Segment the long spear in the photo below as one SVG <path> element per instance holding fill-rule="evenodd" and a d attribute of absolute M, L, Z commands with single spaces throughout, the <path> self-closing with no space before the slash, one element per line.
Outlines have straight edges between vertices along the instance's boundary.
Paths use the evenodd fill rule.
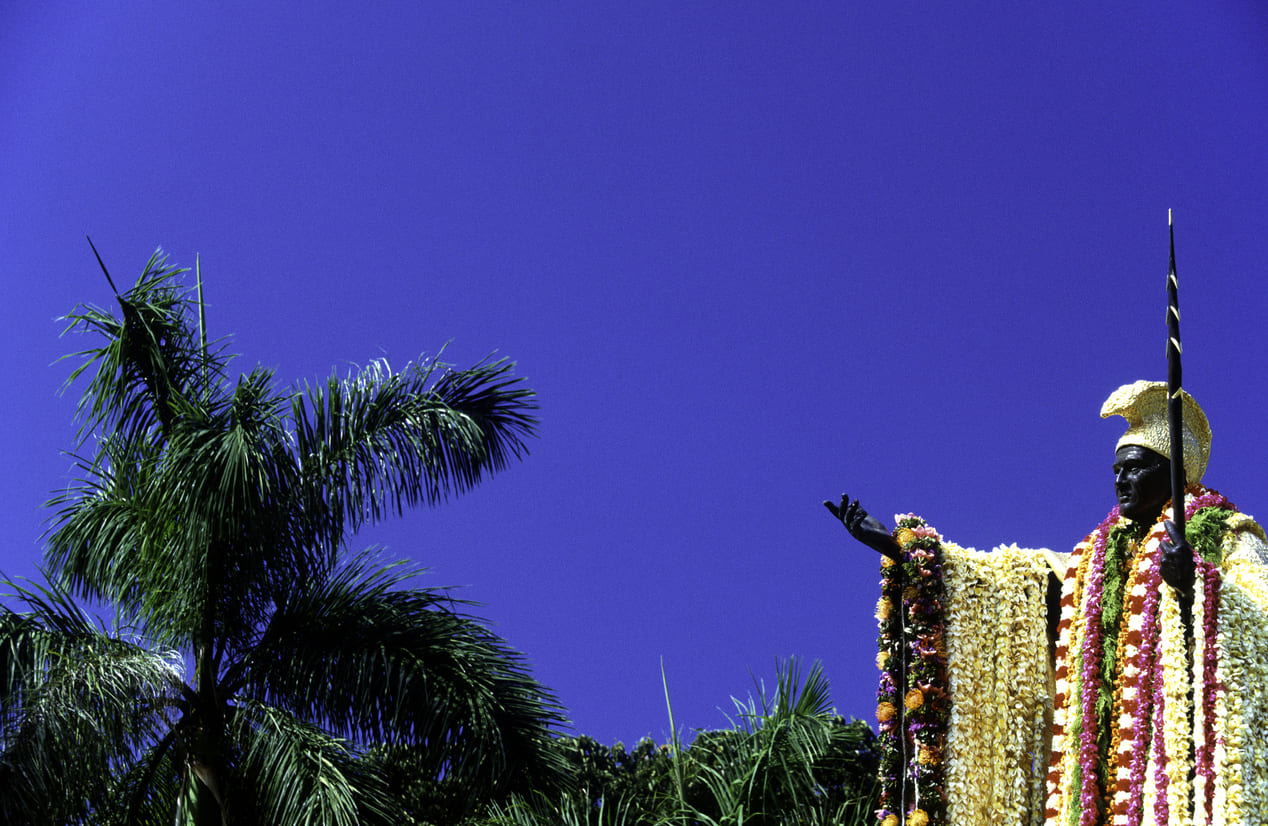
<path fill-rule="evenodd" d="M 1172 211 L 1168 209 L 1170 245 L 1168 276 L 1168 343 L 1167 347 L 1168 365 L 1168 413 L 1171 459 L 1172 521 L 1182 542 L 1185 537 L 1185 477 L 1182 430 L 1183 418 L 1181 392 L 1182 381 L 1181 366 L 1181 348 L 1179 328 L 1178 287 L 1176 272 Z M 1186 671 L 1192 674 L 1193 660 L 1192 595 L 1181 599 L 1181 616 L 1185 631 Z M 1189 760 L 1195 759 L 1197 744 L 1190 740 Z M 1189 725 L 1193 726 L 1193 706 L 1189 707 Z M 1194 801 L 1190 800 L 1188 813 L 1192 818 Z"/>
<path fill-rule="evenodd" d="M 1172 519 L 1177 528 L 1179 537 L 1185 537 L 1185 512 L 1184 505 L 1185 479 L 1182 428 L 1183 420 L 1181 392 L 1182 384 L 1181 357 L 1182 352 L 1179 329 L 1178 288 L 1175 259 L 1174 230 L 1171 209 L 1168 214 L 1170 245 L 1168 280 L 1168 311 L 1167 315 L 1168 337 L 1167 351 L 1168 371 L 1168 413 L 1171 457 Z"/>

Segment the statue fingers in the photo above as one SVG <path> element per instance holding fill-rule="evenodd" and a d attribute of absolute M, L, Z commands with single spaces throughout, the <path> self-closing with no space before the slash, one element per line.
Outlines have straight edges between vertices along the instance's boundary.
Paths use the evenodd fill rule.
<path fill-rule="evenodd" d="M 869 515 L 861 506 L 859 500 L 854 500 L 847 506 L 845 520 L 847 525 L 853 533 Z"/>
<path fill-rule="evenodd" d="M 847 511 L 850 501 L 848 495 L 842 493 L 839 505 L 829 500 L 825 500 L 823 503 L 832 514 L 836 518 L 844 523 L 846 520 Z"/>
<path fill-rule="evenodd" d="M 1192 552 L 1187 542 L 1186 538 L 1182 536 L 1177 526 L 1172 521 L 1168 520 L 1163 524 L 1167 535 L 1163 540 L 1162 545 L 1164 553 L 1174 553 L 1182 550 L 1186 553 L 1191 554 Z"/>

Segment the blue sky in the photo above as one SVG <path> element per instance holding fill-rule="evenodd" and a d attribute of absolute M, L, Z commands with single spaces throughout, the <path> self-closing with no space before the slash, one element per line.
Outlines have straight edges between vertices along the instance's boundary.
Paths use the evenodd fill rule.
<path fill-rule="evenodd" d="M 720 727 L 755 675 L 771 682 L 777 657 L 822 661 L 843 714 L 871 718 L 877 561 L 850 541 L 819 503 L 847 491 L 881 516 L 914 509 L 960 544 L 1071 547 L 1113 504 L 1109 465 L 1120 424 L 1097 419 L 1100 403 L 1119 383 L 1164 376 L 1167 209 L 1175 209 L 1187 386 L 1205 407 L 1216 435 L 1207 479 L 1250 513 L 1268 513 L 1267 380 L 1260 330 L 1268 307 L 1268 13 L 1255 1 L 1117 3 L 1113 9 L 991 2 L 953 4 L 375 3 L 75 3 L 54 1 L 0 9 L 0 247 L 6 292 L 0 322 L 10 374 L 0 433 L 10 466 L 0 481 L 0 570 L 33 575 L 50 494 L 69 480 L 74 394 L 56 394 L 69 368 L 56 357 L 79 347 L 54 321 L 78 302 L 112 300 L 84 237 L 90 234 L 117 281 L 131 281 L 157 245 L 185 266 L 201 256 L 212 334 L 232 334 L 243 368 L 262 362 L 287 384 L 385 356 L 398 365 L 447 345 L 445 360 L 467 365 L 496 350 L 540 393 L 542 427 L 528 459 L 463 498 L 374 529 L 353 540 L 429 567 L 426 584 L 458 586 L 566 704 L 577 730 L 607 741 L 667 736 L 661 663 L 683 728 Z"/>

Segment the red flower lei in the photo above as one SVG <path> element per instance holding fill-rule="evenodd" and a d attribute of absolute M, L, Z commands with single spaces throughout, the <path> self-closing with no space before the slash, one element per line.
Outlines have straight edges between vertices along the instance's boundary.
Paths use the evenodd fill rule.
<path fill-rule="evenodd" d="M 1070 792 L 1079 798 L 1078 825 L 1091 826 L 1116 820 L 1135 826 L 1143 821 L 1142 800 L 1147 764 L 1153 759 L 1155 795 L 1154 819 L 1161 823 L 1168 822 L 1169 757 L 1163 735 L 1165 703 L 1161 639 L 1159 545 L 1165 534 L 1164 521 L 1171 515 L 1169 506 L 1138 545 L 1139 550 L 1127 583 L 1119 629 L 1119 675 L 1114 693 L 1115 718 L 1120 724 L 1113 741 L 1117 747 L 1109 757 L 1114 777 L 1099 778 L 1100 742 L 1096 708 L 1104 640 L 1101 618 L 1106 548 L 1112 531 L 1124 524 L 1116 506 L 1096 530 L 1077 546 L 1070 559 L 1062 600 L 1062 612 L 1057 653 L 1058 678 L 1078 678 L 1079 713 L 1077 719 L 1070 714 L 1071 691 L 1059 691 L 1056 700 L 1058 726 L 1048 783 L 1049 788 L 1048 823 L 1063 822 L 1055 797 L 1064 791 L 1061 748 L 1077 748 L 1078 758 Z M 1203 589 L 1201 676 L 1200 696 L 1202 729 L 1194 746 L 1196 780 L 1213 789 L 1215 744 L 1214 709 L 1219 686 L 1216 680 L 1218 611 L 1221 578 L 1217 567 L 1196 554 L 1196 580 Z M 1237 511 L 1224 496 L 1198 485 L 1191 485 L 1184 504 L 1187 519 L 1208 506 Z M 1070 662 L 1070 630 L 1079 611 L 1084 615 L 1079 663 Z M 1132 700 L 1125 700 L 1122 673 L 1130 667 L 1137 675 Z M 1209 794 L 1204 796 L 1208 821 L 1214 804 Z M 1140 625 L 1133 629 L 1130 624 L 1134 617 Z"/>

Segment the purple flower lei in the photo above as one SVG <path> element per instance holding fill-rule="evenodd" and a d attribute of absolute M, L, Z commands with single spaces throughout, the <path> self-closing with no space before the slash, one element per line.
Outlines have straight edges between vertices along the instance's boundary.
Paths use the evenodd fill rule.
<path fill-rule="evenodd" d="M 1155 770 L 1155 788 L 1156 792 L 1154 813 L 1156 822 L 1169 823 L 1169 804 L 1168 800 L 1169 776 L 1166 770 L 1168 758 L 1163 735 L 1166 707 L 1164 688 L 1164 670 L 1159 656 L 1154 663 L 1151 683 L 1154 706 L 1154 727 L 1152 747 Z M 1160 632 L 1160 621 L 1157 628 Z M 1142 737 L 1147 733 L 1142 731 Z"/>
<path fill-rule="evenodd" d="M 1203 709 L 1203 730 L 1195 745 L 1195 773 L 1203 782 L 1208 793 L 1203 796 L 1207 823 L 1212 822 L 1214 801 L 1210 792 L 1215 787 L 1214 752 L 1216 744 L 1214 709 L 1217 695 L 1221 689 L 1217 676 L 1218 654 L 1217 645 L 1218 627 L 1218 613 L 1222 580 L 1219 568 L 1199 556 L 1196 562 L 1197 579 L 1202 585 L 1204 602 L 1200 701 Z M 1190 518 L 1204 507 L 1215 507 L 1236 511 L 1236 507 L 1218 492 L 1196 486 L 1195 495 L 1186 499 L 1185 518 Z"/>
<path fill-rule="evenodd" d="M 1098 738 L 1096 705 L 1103 649 L 1103 630 L 1101 624 L 1105 557 L 1109 531 L 1119 520 L 1119 510 L 1116 506 L 1098 528 L 1084 591 L 1083 613 L 1085 617 L 1080 668 L 1080 690 L 1081 712 L 1079 738 L 1079 779 L 1080 815 L 1079 826 L 1096 826 L 1100 794 L 1098 774 L 1099 743 Z"/>
<path fill-rule="evenodd" d="M 1144 540 L 1136 568 L 1146 593 L 1142 603 L 1125 601 L 1122 621 L 1126 624 L 1137 610 L 1142 621 L 1140 645 L 1131 659 L 1139 670 L 1143 691 L 1137 691 L 1130 734 L 1134 746 L 1127 770 L 1129 799 L 1123 801 L 1128 826 L 1139 826 L 1143 815 L 1141 804 L 1147 761 L 1146 756 L 1152 752 L 1156 793 L 1154 815 L 1157 822 L 1165 823 L 1169 819 L 1167 753 L 1163 732 L 1166 708 L 1160 648 L 1159 588 L 1162 582 L 1156 553 L 1166 512 Z M 1101 622 L 1106 553 L 1110 531 L 1120 522 L 1119 508 L 1115 507 L 1089 538 L 1094 539 L 1083 591 L 1084 630 L 1079 667 L 1081 718 L 1077 731 L 1068 733 L 1079 740 L 1079 826 L 1095 826 L 1100 812 L 1101 781 L 1111 780 L 1098 778 L 1099 737 L 1096 708 L 1104 634 Z M 1216 675 L 1219 590 L 1221 579 L 1217 568 L 1199 557 L 1196 565 L 1204 597 L 1200 703 L 1203 709 L 1203 729 L 1195 745 L 1195 773 L 1211 788 L 1214 782 L 1214 706 L 1219 687 Z M 1186 517 L 1208 506 L 1237 510 L 1224 496 L 1195 484 L 1186 498 Z M 1213 801 L 1208 793 L 1205 804 L 1208 822 L 1212 816 Z M 1109 787 L 1107 797 L 1117 803 L 1117 790 Z"/>
<path fill-rule="evenodd" d="M 1218 609 L 1222 579 L 1214 565 L 1202 559 L 1197 566 L 1203 584 L 1204 602 L 1202 684 L 1201 700 L 1203 709 L 1203 728 L 1201 740 L 1196 747 L 1195 772 L 1203 781 L 1208 793 L 1204 796 L 1207 823 L 1213 822 L 1214 790 L 1215 777 L 1214 766 L 1214 754 L 1216 743 L 1214 709 L 1217 695 L 1221 689 L 1216 672 L 1218 661 L 1217 643 L 1218 623 Z"/>
<path fill-rule="evenodd" d="M 881 805 L 875 814 L 881 823 L 892 817 L 902 823 L 917 804 L 927 817 L 929 826 L 944 826 L 946 806 L 942 752 L 950 712 L 944 642 L 945 622 L 941 537 L 918 516 L 900 517 L 896 534 L 902 553 L 901 561 L 887 564 L 882 560 L 882 611 L 877 611 L 880 624 L 881 679 L 878 694 L 879 743 L 881 750 Z"/>

